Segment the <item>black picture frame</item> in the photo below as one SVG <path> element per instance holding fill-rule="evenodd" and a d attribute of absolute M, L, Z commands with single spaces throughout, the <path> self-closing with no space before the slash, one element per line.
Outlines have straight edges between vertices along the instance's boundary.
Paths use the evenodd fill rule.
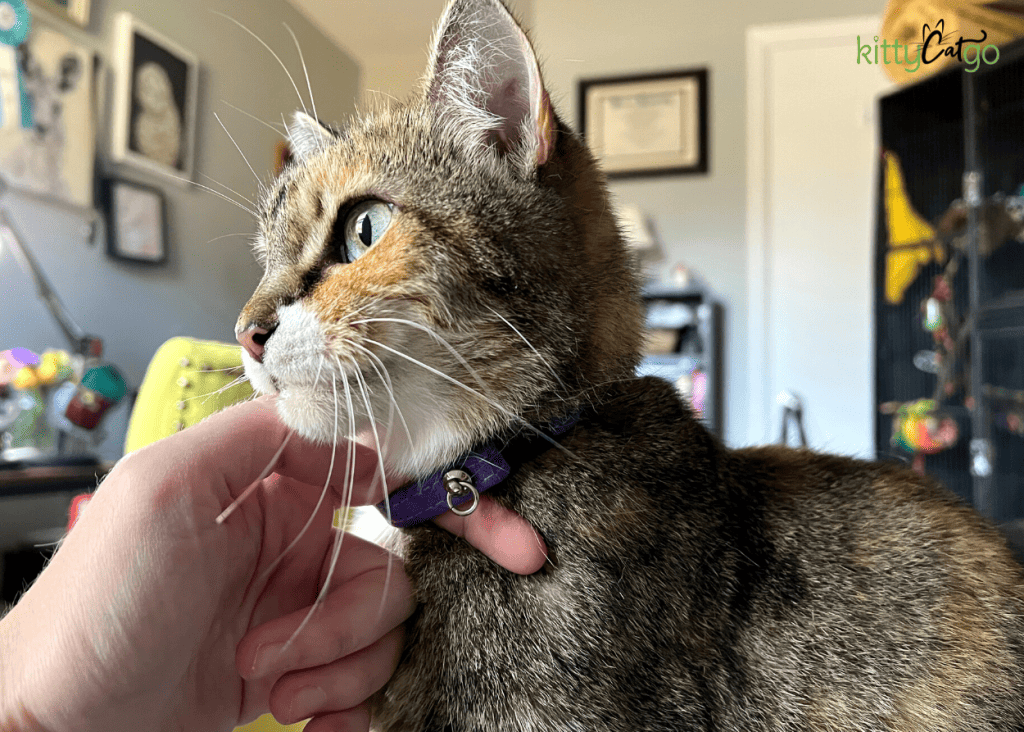
<path fill-rule="evenodd" d="M 115 40 L 113 54 L 115 74 L 110 154 L 113 161 L 147 171 L 165 175 L 180 184 L 186 185 L 191 182 L 194 169 L 199 63 L 195 54 L 147 25 L 128 12 L 119 12 L 115 18 Z"/>
<path fill-rule="evenodd" d="M 103 200 L 107 218 L 107 253 L 111 257 L 118 260 L 149 265 L 162 265 L 168 259 L 166 202 L 163 191 L 155 187 L 124 179 L 106 179 L 103 183 Z"/>
<path fill-rule="evenodd" d="M 697 174 L 706 174 L 709 170 L 709 72 L 706 67 L 665 72 L 606 77 L 580 80 L 578 87 L 579 129 L 609 178 Z"/>

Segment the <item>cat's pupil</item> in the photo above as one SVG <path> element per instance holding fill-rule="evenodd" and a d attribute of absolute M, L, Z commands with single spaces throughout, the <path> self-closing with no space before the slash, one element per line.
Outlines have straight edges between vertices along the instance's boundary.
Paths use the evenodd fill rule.
<path fill-rule="evenodd" d="M 362 221 L 359 231 L 359 238 L 364 245 L 368 247 L 373 243 L 371 217 L 367 214 L 363 214 Z"/>

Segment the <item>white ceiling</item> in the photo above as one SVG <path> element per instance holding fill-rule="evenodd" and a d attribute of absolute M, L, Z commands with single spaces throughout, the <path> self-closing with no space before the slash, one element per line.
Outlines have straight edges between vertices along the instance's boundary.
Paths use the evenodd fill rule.
<path fill-rule="evenodd" d="M 287 0 L 321 30 L 325 35 L 349 54 L 360 65 L 362 89 L 380 90 L 401 97 L 409 93 L 424 70 L 428 55 L 428 49 L 436 23 L 443 13 L 448 0 Z M 533 0 L 505 0 L 516 15 L 528 26 L 532 18 Z"/>
<path fill-rule="evenodd" d="M 425 55 L 434 26 L 444 9 L 447 0 L 289 0 L 289 2 L 320 28 L 326 35 L 361 63 L 363 59 L 386 55 L 405 55 L 419 51 Z"/>

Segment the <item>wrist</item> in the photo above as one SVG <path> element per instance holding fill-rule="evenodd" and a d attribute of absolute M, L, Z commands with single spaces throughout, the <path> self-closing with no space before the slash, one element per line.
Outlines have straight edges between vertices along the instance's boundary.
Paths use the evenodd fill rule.
<path fill-rule="evenodd" d="M 16 614 L 12 612 L 0 618 L 0 659 L 5 659 L 0 665 L 0 730 L 7 732 L 46 732 L 39 722 L 25 707 L 21 694 L 22 684 L 19 677 L 24 657 L 17 649 L 16 642 L 18 635 Z"/>

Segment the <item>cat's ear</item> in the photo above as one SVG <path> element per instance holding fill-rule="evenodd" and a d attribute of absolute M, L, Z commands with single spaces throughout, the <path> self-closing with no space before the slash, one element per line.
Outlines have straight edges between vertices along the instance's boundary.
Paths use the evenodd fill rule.
<path fill-rule="evenodd" d="M 500 0 L 453 0 L 446 10 L 437 30 L 425 81 L 427 101 L 445 121 L 454 123 L 468 145 L 495 150 L 499 155 L 511 160 L 527 173 L 546 163 L 555 148 L 556 125 L 549 97 L 543 86 L 539 66 L 529 39 Z"/>
<path fill-rule="evenodd" d="M 314 154 L 323 150 L 336 139 L 336 133 L 313 117 L 301 111 L 295 111 L 291 123 L 287 125 L 287 137 L 293 154 L 300 160 L 304 160 Z"/>

